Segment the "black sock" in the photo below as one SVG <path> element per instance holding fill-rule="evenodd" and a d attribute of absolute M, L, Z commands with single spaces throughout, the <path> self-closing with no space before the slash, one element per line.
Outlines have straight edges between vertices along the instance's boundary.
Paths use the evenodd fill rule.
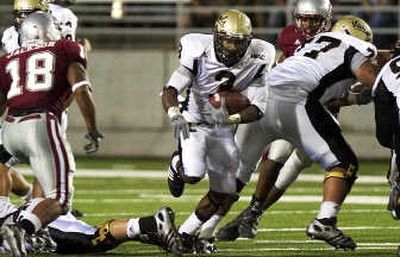
<path fill-rule="evenodd" d="M 337 218 L 335 217 L 330 217 L 332 218 L 328 218 L 318 219 L 318 220 L 321 224 L 331 226 L 335 226 L 337 222 Z"/>
<path fill-rule="evenodd" d="M 145 217 L 139 218 L 139 224 L 140 230 L 142 234 L 156 233 L 157 231 L 157 224 L 155 218 L 152 216 L 149 216 Z"/>
<path fill-rule="evenodd" d="M 25 230 L 28 235 L 32 235 L 35 231 L 35 229 L 34 224 L 30 221 L 26 219 L 22 219 L 24 220 L 21 220 L 18 224 Z"/>

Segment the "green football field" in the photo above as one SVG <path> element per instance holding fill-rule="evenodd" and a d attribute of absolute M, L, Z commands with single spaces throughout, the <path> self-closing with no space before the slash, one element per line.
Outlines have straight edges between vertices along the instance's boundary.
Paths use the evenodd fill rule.
<path fill-rule="evenodd" d="M 323 256 L 338 256 L 377 257 L 396 256 L 397 247 L 400 243 L 400 233 L 398 221 L 393 220 L 386 210 L 387 197 L 389 190 L 384 178 L 387 170 L 386 161 L 367 161 L 360 164 L 360 177 L 343 207 L 339 216 L 338 226 L 346 233 L 352 236 L 359 246 L 355 251 L 346 251 L 336 250 L 322 242 L 308 239 L 305 234 L 305 227 L 314 217 L 319 208 L 319 202 L 321 198 L 321 183 L 324 173 L 315 165 L 304 172 L 305 175 L 290 188 L 282 200 L 265 213 L 259 227 L 259 232 L 254 240 L 239 240 L 235 242 L 216 242 L 220 252 L 214 256 L 272 256 L 276 257 L 297 256 L 308 256 L 312 257 Z M 148 215 L 153 213 L 160 207 L 166 205 L 172 207 L 176 214 L 176 223 L 178 227 L 194 209 L 198 200 L 208 189 L 206 180 L 195 186 L 186 186 L 184 194 L 181 198 L 177 199 L 169 195 L 166 180 L 166 175 L 162 169 L 167 165 L 165 160 L 152 160 L 136 161 L 120 160 L 116 161 L 106 160 L 87 159 L 78 161 L 78 169 L 75 181 L 75 194 L 74 207 L 85 212 L 84 220 L 91 224 L 99 224 L 110 218 L 127 218 Z M 142 244 L 135 242 L 128 242 L 107 253 L 85 256 L 166 256 L 156 247 Z M 240 210 L 246 206 L 251 196 L 255 185 L 253 181 L 244 191 L 241 198 L 233 208 L 231 212 L 221 223 L 224 224 L 238 214 Z"/>

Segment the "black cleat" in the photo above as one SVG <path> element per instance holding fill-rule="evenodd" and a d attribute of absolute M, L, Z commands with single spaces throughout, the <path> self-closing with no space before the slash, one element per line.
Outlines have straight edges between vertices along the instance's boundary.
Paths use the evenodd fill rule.
<path fill-rule="evenodd" d="M 247 207 L 244 211 L 244 214 L 238 227 L 239 237 L 246 238 L 253 238 L 256 236 L 258 229 L 257 227 L 259 223 L 262 213 L 262 212 L 255 210 L 251 207 Z"/>
<path fill-rule="evenodd" d="M 180 152 L 176 151 L 172 154 L 168 170 L 168 187 L 170 192 L 172 196 L 176 197 L 180 197 L 183 193 L 184 187 L 184 182 L 177 170 L 177 165 L 180 160 L 179 159 L 179 153 Z"/>
<path fill-rule="evenodd" d="M 390 191 L 389 201 L 387 206 L 387 210 L 391 213 L 392 218 L 397 220 L 400 219 L 400 185 L 399 187 L 398 183 L 392 183 L 390 187 L 391 193 Z"/>
<path fill-rule="evenodd" d="M 218 241 L 235 241 L 239 236 L 239 226 L 242 220 L 243 215 L 245 210 L 238 215 L 238 216 L 228 223 L 221 228 L 217 233 L 216 237 Z"/>
<path fill-rule="evenodd" d="M 337 249 L 354 250 L 357 246 L 356 244 L 350 236 L 344 235 L 342 231 L 337 228 L 336 225 L 325 225 L 321 223 L 321 220 L 315 219 L 309 224 L 307 228 L 306 233 L 311 239 L 315 239 L 324 241 Z"/>

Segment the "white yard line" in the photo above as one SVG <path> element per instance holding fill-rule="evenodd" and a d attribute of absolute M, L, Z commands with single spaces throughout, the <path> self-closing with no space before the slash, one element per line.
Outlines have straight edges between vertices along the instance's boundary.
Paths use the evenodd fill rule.
<path fill-rule="evenodd" d="M 166 171 L 158 170 L 141 170 L 119 169 L 78 169 L 75 173 L 75 177 L 89 177 L 108 178 L 113 177 L 136 178 L 166 178 L 167 176 Z M 362 176 L 362 175 L 358 178 L 356 183 L 379 184 L 386 183 L 385 175 L 379 176 Z M 323 178 L 323 173 L 319 174 L 300 174 L 298 181 L 315 182 L 322 182 Z M 24 174 L 32 174 L 32 171 L 28 168 L 18 168 L 17 170 L 21 171 Z M 252 180 L 257 180 L 257 174 L 255 174 Z"/>

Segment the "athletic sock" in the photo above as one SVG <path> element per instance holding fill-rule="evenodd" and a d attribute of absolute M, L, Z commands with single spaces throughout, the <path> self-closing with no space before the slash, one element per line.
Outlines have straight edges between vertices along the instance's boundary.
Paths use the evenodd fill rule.
<path fill-rule="evenodd" d="M 192 235 L 194 234 L 196 230 L 197 230 L 201 227 L 204 222 L 199 219 L 195 213 L 192 213 L 187 220 L 183 223 L 179 229 L 179 233 L 186 233 Z"/>

